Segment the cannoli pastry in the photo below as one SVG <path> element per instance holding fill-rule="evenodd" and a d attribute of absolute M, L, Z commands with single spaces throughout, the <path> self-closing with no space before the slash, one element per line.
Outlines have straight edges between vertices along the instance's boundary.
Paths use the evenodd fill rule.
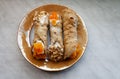
<path fill-rule="evenodd" d="M 48 13 L 46 11 L 42 11 L 37 13 L 36 12 L 34 19 L 33 17 L 34 23 L 34 37 L 32 49 L 33 55 L 34 58 L 39 59 L 45 59 L 46 58 L 47 46 L 47 38 L 48 24 Z"/>
<path fill-rule="evenodd" d="M 61 17 L 58 13 L 54 12 L 51 12 L 50 17 L 49 15 L 50 29 L 50 35 L 51 43 L 48 48 L 48 55 L 50 60 L 57 62 L 57 61 L 61 61 L 63 58 L 63 46 L 62 31 L 62 22 Z"/>
<path fill-rule="evenodd" d="M 75 58 L 77 55 L 77 49 L 78 45 L 77 40 L 77 26 L 78 18 L 76 14 L 76 12 L 75 14 L 72 10 L 66 9 L 65 8 L 62 12 L 64 13 L 62 13 L 63 23 L 63 27 L 64 41 L 64 49 L 65 47 L 64 51 L 65 49 L 64 55 L 64 59 L 69 58 Z"/>

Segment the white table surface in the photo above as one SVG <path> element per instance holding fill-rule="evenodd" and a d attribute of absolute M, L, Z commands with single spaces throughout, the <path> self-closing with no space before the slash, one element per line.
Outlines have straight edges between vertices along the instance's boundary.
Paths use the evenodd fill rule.
<path fill-rule="evenodd" d="M 0 79 L 120 79 L 120 0 L 45 0 L 47 1 L 41 0 L 0 0 Z M 70 68 L 66 70 L 59 72 L 48 72 L 40 70 L 33 66 L 28 62 L 25 59 L 22 55 L 17 44 L 17 31 L 20 23 L 23 18 L 30 10 L 34 8 L 49 3 L 55 3 L 67 6 L 73 9 L 79 14 L 81 15 L 85 22 L 87 27 L 89 38 L 88 44 L 85 52 L 81 59 L 73 66 Z"/>

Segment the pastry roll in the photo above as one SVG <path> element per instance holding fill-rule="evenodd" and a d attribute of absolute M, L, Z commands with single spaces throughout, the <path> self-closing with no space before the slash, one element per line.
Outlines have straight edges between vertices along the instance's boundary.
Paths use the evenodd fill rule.
<path fill-rule="evenodd" d="M 64 45 L 65 49 L 63 50 L 65 50 L 64 55 L 64 59 L 69 58 L 75 58 L 77 55 L 77 44 L 78 46 L 77 41 L 77 26 L 78 18 L 76 14 L 76 12 L 75 14 L 72 10 L 66 9 L 65 8 L 62 12 L 63 23 L 63 27 L 64 41 Z"/>
<path fill-rule="evenodd" d="M 48 48 L 48 55 L 50 60 L 57 62 L 57 61 L 61 61 L 63 58 L 63 45 L 62 30 L 62 22 L 61 17 L 58 13 L 54 12 L 52 12 L 49 17 L 50 27 L 50 35 L 51 43 Z"/>
<path fill-rule="evenodd" d="M 46 58 L 46 54 L 47 50 L 46 51 L 47 47 L 47 38 L 48 24 L 48 13 L 45 11 L 40 11 L 42 12 L 35 13 L 35 17 L 33 18 L 34 22 L 34 37 L 32 49 L 33 55 L 34 58 L 39 59 L 45 59 Z"/>

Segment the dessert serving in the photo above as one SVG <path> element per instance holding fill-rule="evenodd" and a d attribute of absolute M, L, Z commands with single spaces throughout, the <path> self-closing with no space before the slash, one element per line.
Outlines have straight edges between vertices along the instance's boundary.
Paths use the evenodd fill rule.
<path fill-rule="evenodd" d="M 33 25 L 35 28 L 33 46 L 32 45 L 33 57 L 35 57 L 37 59 L 43 59 L 47 58 L 51 60 L 52 61 L 59 62 L 57 61 L 62 61 L 64 58 L 64 60 L 68 58 L 74 59 L 77 55 L 77 46 L 79 45 L 77 40 L 77 30 L 78 18 L 76 14 L 76 13 L 71 10 L 67 9 L 63 9 L 62 14 L 62 16 L 56 12 L 52 12 L 48 14 L 49 13 L 45 11 L 43 11 L 36 13 L 35 12 L 35 17 L 33 18 L 34 22 L 34 25 Z M 50 44 L 48 48 L 48 52 L 46 49 L 47 49 L 47 37 L 48 25 L 50 28 Z M 48 21 L 48 16 L 49 14 L 49 24 Z M 63 39 L 64 41 L 64 46 L 63 43 Z M 63 26 L 63 30 L 62 28 Z M 64 50 L 65 48 L 65 52 Z M 46 57 L 47 56 L 49 57 Z"/>
<path fill-rule="evenodd" d="M 72 10 L 67 7 L 59 5 L 53 4 L 47 4 L 49 5 L 44 5 L 34 9 L 25 16 L 20 25 L 18 31 L 18 45 L 22 53 L 22 54 L 28 62 L 29 62 L 34 66 L 40 69 L 47 71 L 58 71 L 66 69 L 70 67 L 74 64 L 80 59 L 84 52 L 86 47 L 88 38 L 87 37 L 87 31 L 84 23 L 82 19 L 76 12 Z"/>

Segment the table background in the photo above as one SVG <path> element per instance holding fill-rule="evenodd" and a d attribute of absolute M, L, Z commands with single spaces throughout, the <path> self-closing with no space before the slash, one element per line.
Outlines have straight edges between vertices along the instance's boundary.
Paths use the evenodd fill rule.
<path fill-rule="evenodd" d="M 120 79 L 120 0 L 45 0 L 0 0 L 0 79 Z M 59 72 L 48 72 L 40 70 L 28 63 L 22 55 L 17 44 L 17 31 L 20 23 L 23 18 L 26 14 L 28 12 L 32 9 L 36 7 L 40 6 L 44 4 L 48 4 L 49 3 L 55 3 L 67 6 L 73 9 L 80 15 L 81 15 L 86 24 L 89 38 L 87 47 L 85 52 L 81 59 L 73 66 L 70 68 L 66 70 Z"/>

